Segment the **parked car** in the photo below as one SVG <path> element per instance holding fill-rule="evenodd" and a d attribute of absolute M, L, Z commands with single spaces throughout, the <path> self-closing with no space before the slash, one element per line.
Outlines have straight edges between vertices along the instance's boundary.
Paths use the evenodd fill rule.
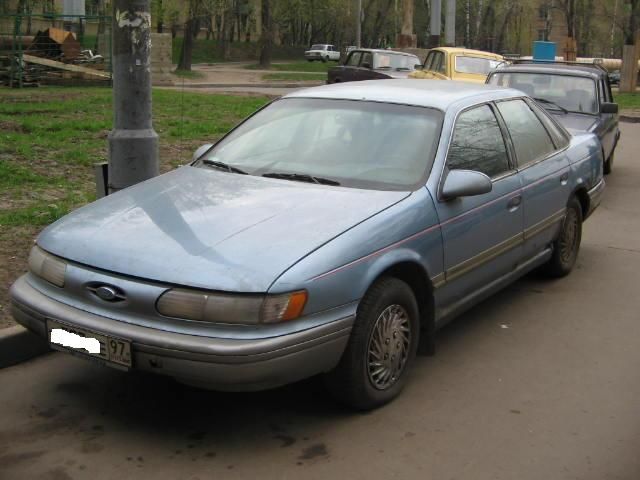
<path fill-rule="evenodd" d="M 504 62 L 504 58 L 500 55 L 488 52 L 469 49 L 448 47 L 441 47 L 430 50 L 421 69 L 419 69 L 409 75 L 409 78 L 418 79 L 429 79 L 456 80 L 479 83 L 485 83 L 488 73 Z"/>
<path fill-rule="evenodd" d="M 389 50 L 365 49 L 358 49 L 351 52 L 343 65 L 336 66 L 329 69 L 327 84 L 352 81 L 397 78 L 406 78 L 415 68 L 415 66 L 420 64 L 420 60 L 415 55 Z"/>
<path fill-rule="evenodd" d="M 215 144 L 201 149 L 191 164 L 96 201 L 55 222 L 41 233 L 29 257 L 29 272 L 15 282 L 10 291 L 13 315 L 18 322 L 48 340 L 52 347 L 114 367 L 166 374 L 186 383 L 223 390 L 254 390 L 277 386 L 321 373 L 338 399 L 360 409 L 373 408 L 393 399 L 404 386 L 421 337 L 425 351 L 433 347 L 434 331 L 466 309 L 538 266 L 558 277 L 570 273 L 577 259 L 583 222 L 598 205 L 604 187 L 600 141 L 592 134 L 570 136 L 547 112 L 517 90 L 458 82 L 384 80 L 317 87 L 291 93 L 254 114 Z"/>
<path fill-rule="evenodd" d="M 621 71 L 618 70 L 611 72 L 607 75 L 609 76 L 609 81 L 610 85 L 615 86 L 619 86 L 620 82 L 620 72 Z"/>
<path fill-rule="evenodd" d="M 592 64 L 558 63 L 535 63 L 531 61 L 520 61 L 513 64 L 504 66 L 490 74 L 487 83 L 494 85 L 508 86 L 522 91 L 539 102 L 546 109 L 566 128 L 572 132 L 588 132 L 595 133 L 602 143 L 605 174 L 611 173 L 613 167 L 615 150 L 620 137 L 618 114 L 618 106 L 614 101 L 607 71 L 598 65 Z"/>
<path fill-rule="evenodd" d="M 340 50 L 332 45 L 326 44 L 315 44 L 307 51 L 305 51 L 305 57 L 309 62 L 317 60 L 323 62 L 332 61 L 340 61 Z"/>

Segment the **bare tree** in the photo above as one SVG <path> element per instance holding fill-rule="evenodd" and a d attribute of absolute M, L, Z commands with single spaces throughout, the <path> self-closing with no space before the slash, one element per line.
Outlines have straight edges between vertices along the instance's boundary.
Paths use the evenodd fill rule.
<path fill-rule="evenodd" d="M 261 4 L 262 34 L 260 40 L 260 66 L 264 68 L 270 68 L 271 62 L 273 42 L 273 28 L 274 30 L 273 20 L 271 12 L 271 4 L 272 0 L 261 0 Z"/>
<path fill-rule="evenodd" d="M 200 12 L 201 0 L 189 0 L 189 8 L 186 22 L 185 23 L 182 48 L 178 65 L 178 70 L 191 71 L 192 65 L 192 59 L 194 40 L 194 35 L 193 33 L 196 28 L 197 18 Z"/>

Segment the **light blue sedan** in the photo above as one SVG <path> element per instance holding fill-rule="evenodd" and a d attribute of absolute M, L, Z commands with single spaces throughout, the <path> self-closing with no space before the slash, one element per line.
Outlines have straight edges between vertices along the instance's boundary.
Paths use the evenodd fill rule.
<path fill-rule="evenodd" d="M 19 323 L 48 339 L 52 347 L 123 370 L 135 369 L 169 375 L 185 383 L 221 390 L 252 390 L 269 388 L 323 373 L 333 394 L 355 408 L 370 409 L 392 400 L 403 387 L 420 342 L 425 352 L 433 349 L 435 331 L 456 315 L 538 266 L 555 276 L 568 275 L 577 260 L 583 222 L 598 205 L 604 188 L 601 146 L 593 134 L 571 136 L 534 101 L 513 89 L 443 81 L 385 80 L 325 86 L 292 93 L 257 112 L 213 146 L 204 146 L 193 163 L 88 205 L 53 224 L 41 234 L 29 258 L 30 271 L 11 288 L 13 314 Z"/>

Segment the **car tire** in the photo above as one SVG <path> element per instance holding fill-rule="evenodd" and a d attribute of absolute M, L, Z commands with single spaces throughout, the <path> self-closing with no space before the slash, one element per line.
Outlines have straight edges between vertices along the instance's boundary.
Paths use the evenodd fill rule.
<path fill-rule="evenodd" d="M 329 60 L 329 56 L 326 56 L 322 59 L 323 63 L 325 63 Z"/>
<path fill-rule="evenodd" d="M 407 374 L 416 355 L 419 338 L 419 312 L 416 300 L 412 290 L 404 281 L 391 277 L 383 277 L 372 285 L 359 304 L 355 322 L 346 348 L 337 367 L 325 376 L 326 385 L 335 398 L 348 406 L 362 410 L 369 410 L 385 404 L 395 398 L 402 391 L 407 379 Z"/>
<path fill-rule="evenodd" d="M 613 150 L 608 159 L 604 161 L 603 169 L 603 173 L 606 175 L 610 174 L 612 171 L 614 159 L 614 152 Z"/>
<path fill-rule="evenodd" d="M 308 62 L 313 62 L 313 59 L 307 59 Z"/>
<path fill-rule="evenodd" d="M 566 276 L 570 273 L 576 262 L 579 251 L 581 241 L 583 216 L 581 203 L 573 195 L 567 205 L 567 209 L 558 236 L 553 244 L 553 253 L 551 259 L 544 266 L 544 270 L 547 275 L 557 278 Z"/>

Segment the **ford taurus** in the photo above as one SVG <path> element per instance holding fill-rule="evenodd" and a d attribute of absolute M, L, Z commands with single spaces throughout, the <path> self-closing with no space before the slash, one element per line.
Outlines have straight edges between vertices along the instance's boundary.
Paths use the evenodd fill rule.
<path fill-rule="evenodd" d="M 374 408 L 394 398 L 402 389 L 420 343 L 425 352 L 433 349 L 435 331 L 458 314 L 536 267 L 558 277 L 569 273 L 577 260 L 583 222 L 598 205 L 604 188 L 601 145 L 593 134 L 570 135 L 543 108 L 517 90 L 449 81 L 382 80 L 326 86 L 294 92 L 260 110 L 212 146 L 201 149 L 193 163 L 85 206 L 44 229 L 31 253 L 28 272 L 11 287 L 12 311 L 17 321 L 47 339 L 54 348 L 124 370 L 135 369 L 168 375 L 186 383 L 221 390 L 253 390 L 269 388 L 323 373 L 330 390 L 345 403 L 360 409 Z"/>

